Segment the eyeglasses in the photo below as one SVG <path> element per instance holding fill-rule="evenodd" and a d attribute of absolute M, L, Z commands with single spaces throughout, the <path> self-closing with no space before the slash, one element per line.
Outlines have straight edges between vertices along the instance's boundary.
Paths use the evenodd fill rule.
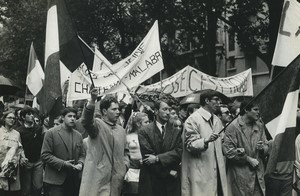
<path fill-rule="evenodd" d="M 210 99 L 213 100 L 217 102 L 221 102 L 221 99 L 218 97 L 214 97 Z"/>
<path fill-rule="evenodd" d="M 10 120 L 15 120 L 17 118 L 13 117 L 5 117 Z"/>
<path fill-rule="evenodd" d="M 225 111 L 227 112 L 222 112 L 222 114 L 230 115 L 231 114 L 230 111 Z"/>

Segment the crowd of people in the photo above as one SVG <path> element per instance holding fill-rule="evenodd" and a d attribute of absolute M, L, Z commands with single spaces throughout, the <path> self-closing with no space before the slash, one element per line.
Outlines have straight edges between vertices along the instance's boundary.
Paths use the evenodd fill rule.
<path fill-rule="evenodd" d="M 220 93 L 213 90 L 207 90 L 201 94 L 199 103 L 185 104 L 180 105 L 168 96 L 160 96 L 153 105 L 144 105 L 138 107 L 134 104 L 119 103 L 116 97 L 112 95 L 107 95 L 98 100 L 98 91 L 94 88 L 91 92 L 91 99 L 80 109 L 69 107 L 64 108 L 59 116 L 52 122 L 40 115 L 39 111 L 28 106 L 21 109 L 4 111 L 1 118 L 0 137 L 0 195 L 25 196 L 129 196 L 196 196 L 200 195 L 211 196 L 259 196 L 292 195 L 294 164 L 287 164 L 278 166 L 269 180 L 265 181 L 264 172 L 273 143 L 266 135 L 267 131 L 260 117 L 258 105 L 249 102 L 249 98 L 238 99 L 233 103 L 228 104 L 222 103 Z M 296 154 L 300 152 L 300 136 L 296 141 Z M 295 165 L 300 165 L 298 154 Z M 300 112 L 298 112 L 298 123 L 300 118 Z M 295 174 L 300 176 L 298 169 Z"/>

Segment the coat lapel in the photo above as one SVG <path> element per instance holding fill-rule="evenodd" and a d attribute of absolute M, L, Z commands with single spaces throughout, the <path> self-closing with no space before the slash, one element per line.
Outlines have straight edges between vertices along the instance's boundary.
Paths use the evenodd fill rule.
<path fill-rule="evenodd" d="M 166 149 L 171 142 L 172 144 L 174 134 L 176 133 L 172 131 L 175 131 L 172 129 L 172 125 L 169 123 L 167 123 L 165 131 L 165 135 L 163 141 L 163 149 Z"/>
<path fill-rule="evenodd" d="M 153 133 L 152 140 L 154 144 L 154 149 L 159 149 L 157 150 L 161 151 L 163 143 L 163 138 L 161 133 L 158 127 L 157 126 L 156 122 L 153 123 L 153 128 L 154 132 Z M 158 146 L 156 145 L 157 143 L 158 145 Z"/>
<path fill-rule="evenodd" d="M 66 132 L 64 131 L 62 127 L 61 127 L 58 132 L 58 134 L 63 142 L 65 146 L 67 151 L 69 152 L 69 151 L 68 147 L 67 142 L 70 138 L 68 138 L 68 136 Z"/>

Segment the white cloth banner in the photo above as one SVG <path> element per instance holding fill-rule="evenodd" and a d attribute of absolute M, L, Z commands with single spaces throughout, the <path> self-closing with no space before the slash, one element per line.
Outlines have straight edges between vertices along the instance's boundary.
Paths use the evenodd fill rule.
<path fill-rule="evenodd" d="M 289 65 L 300 53 L 300 3 L 295 0 L 285 0 L 283 6 L 282 14 L 278 32 L 277 40 L 275 49 L 272 62 L 273 65 L 285 67 Z"/>
<path fill-rule="evenodd" d="M 104 71 L 106 72 L 109 71 L 108 67 L 112 67 L 112 65 L 104 56 L 96 47 L 95 49 L 95 53 L 94 57 L 93 68 L 92 70 L 93 72 Z"/>
<path fill-rule="evenodd" d="M 128 88 L 135 87 L 151 77 L 160 71 L 164 68 L 160 45 L 160 42 L 158 28 L 158 23 L 156 20 L 154 24 L 146 36 L 142 41 L 132 53 L 132 54 L 118 63 L 113 65 L 111 68 L 115 75 L 110 70 L 106 70 L 99 72 L 91 72 L 91 76 L 92 76 L 95 87 L 99 89 L 99 95 L 110 94 L 128 90 L 123 84 L 124 82 Z M 91 84 L 90 76 L 86 67 L 83 63 L 71 75 L 69 84 L 67 100 L 70 101 L 84 99 L 86 99 L 90 97 L 89 93 Z M 120 78 L 122 81 L 121 83 Z"/>
<path fill-rule="evenodd" d="M 161 92 L 161 85 L 162 87 L 162 93 L 170 94 L 175 97 L 182 97 L 187 95 L 195 91 L 206 89 L 212 89 L 220 92 L 229 97 L 240 96 L 253 96 L 253 89 L 251 68 L 243 72 L 233 76 L 224 78 L 213 77 L 202 72 L 190 66 L 187 66 L 175 74 L 168 78 L 163 80 L 162 83 L 158 82 L 154 84 L 145 86 L 141 86 L 137 92 L 138 94 L 143 93 L 149 91 L 156 91 Z"/>

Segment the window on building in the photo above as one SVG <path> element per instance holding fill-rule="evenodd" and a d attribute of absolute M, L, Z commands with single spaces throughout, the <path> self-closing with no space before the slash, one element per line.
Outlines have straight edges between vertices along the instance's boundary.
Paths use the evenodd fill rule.
<path fill-rule="evenodd" d="M 229 69 L 231 69 L 236 68 L 235 63 L 235 58 L 233 57 L 229 57 L 228 61 L 229 59 Z"/>
<path fill-rule="evenodd" d="M 231 34 L 229 31 L 228 36 L 229 42 L 228 40 L 229 44 L 228 42 L 228 47 L 229 51 L 234 51 L 235 49 L 235 33 L 232 32 Z"/>

